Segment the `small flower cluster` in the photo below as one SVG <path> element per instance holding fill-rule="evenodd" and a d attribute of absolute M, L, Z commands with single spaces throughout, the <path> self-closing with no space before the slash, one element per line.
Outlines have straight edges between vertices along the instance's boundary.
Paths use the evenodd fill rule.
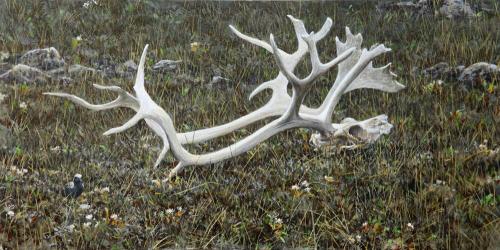
<path fill-rule="evenodd" d="M 294 196 L 297 197 L 303 194 L 304 193 L 309 193 L 311 192 L 311 188 L 309 183 L 305 180 L 298 184 L 297 186 L 297 184 L 292 186 L 291 189 Z"/>
<path fill-rule="evenodd" d="M 20 109 L 25 110 L 28 108 L 28 104 L 27 103 L 23 101 L 23 102 L 20 103 L 19 106 Z"/>
<path fill-rule="evenodd" d="M 95 187 L 93 191 L 89 192 L 89 194 L 95 194 L 93 193 L 100 194 L 106 194 L 110 192 L 110 188 L 108 187 L 101 188 Z"/>
<path fill-rule="evenodd" d="M 265 219 L 265 223 L 269 225 L 271 228 L 275 237 L 281 241 L 284 242 L 285 238 L 287 235 L 283 221 L 277 214 L 273 213 L 266 215 Z"/>
<path fill-rule="evenodd" d="M 96 0 L 88 0 L 90 1 L 86 1 L 83 5 L 83 7 L 87 9 L 94 5 L 98 5 L 98 1 Z"/>
<path fill-rule="evenodd" d="M 162 219 L 165 223 L 175 223 L 179 224 L 180 223 L 180 219 L 186 212 L 186 210 L 180 206 L 176 208 L 169 208 L 164 211 L 160 211 L 159 214 Z"/>
<path fill-rule="evenodd" d="M 478 148 L 478 152 L 480 152 L 484 153 L 487 157 L 494 158 L 496 154 L 497 155 L 498 155 L 500 151 L 500 148 L 492 149 L 488 147 L 488 140 L 484 140 L 483 143 L 479 144 Z"/>
<path fill-rule="evenodd" d="M 23 168 L 21 169 L 17 168 L 17 166 L 11 166 L 10 169 L 11 173 L 14 175 L 20 176 L 21 177 L 28 173 L 28 170 Z"/>

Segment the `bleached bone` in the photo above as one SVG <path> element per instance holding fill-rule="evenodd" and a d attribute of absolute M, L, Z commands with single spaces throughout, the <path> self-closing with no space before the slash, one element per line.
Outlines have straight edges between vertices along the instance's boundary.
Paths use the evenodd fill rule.
<path fill-rule="evenodd" d="M 335 131 L 333 135 L 326 138 L 322 137 L 320 133 L 313 133 L 311 136 L 310 141 L 313 145 L 320 146 L 328 146 L 331 148 L 350 149 L 354 149 L 367 144 L 375 142 L 382 134 L 389 134 L 393 126 L 387 121 L 387 115 L 381 115 L 362 121 L 358 121 L 352 118 L 345 118 L 338 124 L 332 124 Z"/>
<path fill-rule="evenodd" d="M 284 130 L 300 127 L 311 128 L 319 132 L 310 139 L 315 145 L 320 146 L 328 142 L 339 143 L 335 138 L 351 138 L 350 143 L 369 143 L 375 141 L 382 134 L 388 133 L 392 127 L 387 121 L 387 117 L 383 115 L 359 122 L 351 118 L 345 120 L 339 124 L 330 124 L 333 112 L 342 94 L 355 89 L 364 88 L 371 88 L 389 92 L 397 92 L 405 87 L 396 81 L 387 66 L 380 68 L 373 68 L 371 61 L 379 55 L 391 51 L 382 45 L 374 46 L 369 50 L 361 49 L 362 36 L 358 34 L 354 37 L 346 27 L 346 42 L 343 43 L 336 39 L 338 57 L 325 64 L 321 63 L 315 44 L 326 35 L 333 24 L 329 17 L 318 33 L 307 33 L 302 21 L 288 16 L 293 23 L 298 41 L 298 50 L 291 55 L 278 48 L 271 33 L 270 43 L 244 35 L 231 26 L 231 30 L 239 37 L 263 48 L 272 53 L 280 70 L 278 77 L 273 80 L 263 83 L 252 92 L 250 98 L 267 88 L 273 89 L 273 94 L 268 103 L 259 109 L 230 123 L 210 128 L 184 133 L 177 133 L 169 115 L 151 99 L 144 87 L 144 65 L 147 47 L 143 50 L 134 88 L 135 96 L 115 86 L 109 87 L 94 85 L 98 88 L 111 90 L 120 93 L 115 101 L 100 105 L 93 105 L 76 96 L 60 93 L 44 93 L 67 98 L 75 103 L 94 110 L 102 110 L 117 107 L 128 107 L 136 111 L 136 115 L 122 126 L 108 130 L 103 134 L 108 135 L 124 131 L 143 119 L 163 141 L 164 145 L 155 166 L 159 164 L 170 146 L 174 155 L 179 161 L 178 165 L 169 173 L 173 176 L 183 168 L 190 165 L 203 165 L 220 161 L 239 155 L 249 150 L 259 143 Z M 181 144 L 199 142 L 218 137 L 270 116 L 280 116 L 251 135 L 232 145 L 211 153 L 196 155 L 189 153 Z M 338 63 L 339 71 L 335 82 L 320 107 L 313 109 L 305 106 L 301 103 L 316 79 Z M 292 71 L 307 52 L 309 52 L 312 68 L 310 75 L 303 79 L 297 78 Z M 292 96 L 288 96 L 287 89 L 288 80 L 292 86 Z"/>

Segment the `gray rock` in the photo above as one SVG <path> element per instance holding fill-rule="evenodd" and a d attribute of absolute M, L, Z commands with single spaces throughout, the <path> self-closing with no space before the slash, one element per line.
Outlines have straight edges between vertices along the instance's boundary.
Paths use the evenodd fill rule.
<path fill-rule="evenodd" d="M 133 72 L 137 71 L 138 67 L 138 66 L 133 60 L 129 60 L 127 61 L 120 66 L 123 66 L 124 70 L 129 72 Z"/>
<path fill-rule="evenodd" d="M 86 59 L 92 60 L 96 59 L 99 55 L 98 51 L 91 48 L 82 47 L 78 47 L 78 51 L 77 49 L 78 54 Z"/>
<path fill-rule="evenodd" d="M 444 16 L 450 19 L 469 18 L 474 17 L 475 13 L 467 2 L 464 2 L 464 0 L 444 0 L 443 6 L 439 9 L 439 13 Z"/>
<path fill-rule="evenodd" d="M 73 64 L 75 65 L 71 65 L 68 69 L 68 74 L 72 77 L 77 77 L 93 75 L 97 73 L 97 70 L 93 68 L 88 67 L 78 64 Z"/>
<path fill-rule="evenodd" d="M 176 69 L 178 64 L 182 62 L 181 60 L 174 61 L 172 60 L 160 60 L 160 61 L 156 63 L 153 67 L 153 70 L 156 71 L 171 71 Z"/>
<path fill-rule="evenodd" d="M 500 78 L 500 69 L 497 65 L 491 64 L 484 62 L 479 62 L 469 66 L 469 67 L 465 68 L 458 78 L 459 81 L 464 82 L 469 84 L 473 87 L 479 84 L 483 81 L 491 81 L 495 78 Z"/>
<path fill-rule="evenodd" d="M 116 70 L 116 74 L 121 77 L 128 78 L 133 78 L 138 67 L 133 60 L 129 60 L 124 63 L 118 66 Z"/>
<path fill-rule="evenodd" d="M 15 139 L 12 133 L 9 129 L 4 126 L 0 124 L 0 151 L 5 151 L 11 149 L 15 147 Z"/>
<path fill-rule="evenodd" d="M 44 70 L 49 70 L 60 67 L 64 66 L 64 60 L 56 49 L 52 47 L 48 48 L 31 50 L 27 52 L 19 58 L 19 63 Z"/>
<path fill-rule="evenodd" d="M 230 81 L 229 79 L 219 76 L 214 76 L 210 82 L 208 83 L 211 85 L 221 83 L 226 83 Z"/>
<path fill-rule="evenodd" d="M 66 71 L 64 67 L 60 67 L 60 68 L 53 69 L 45 72 L 52 77 L 61 77 L 65 75 L 66 75 L 67 72 Z"/>
<path fill-rule="evenodd" d="M 437 64 L 423 70 L 422 69 L 422 74 L 426 77 L 433 79 L 454 80 L 462 72 L 465 67 L 463 66 L 453 67 L 448 64 L 449 63 L 443 62 L 441 62 Z"/>
<path fill-rule="evenodd" d="M 22 64 L 17 64 L 9 70 L 0 76 L 0 80 L 9 83 L 15 82 L 22 83 L 37 83 L 42 84 L 46 83 L 51 80 L 50 76 L 39 69 Z"/>
<path fill-rule="evenodd" d="M 170 84 L 173 84 L 171 85 L 175 86 L 183 84 L 200 84 L 205 81 L 204 80 L 204 79 L 200 77 L 194 77 L 190 75 L 186 74 L 175 74 Z"/>
<path fill-rule="evenodd" d="M 377 5 L 377 10 L 382 13 L 386 11 L 404 11 L 420 15 L 429 14 L 433 13 L 432 12 L 432 1 L 426 0 L 421 0 L 417 1 L 411 1 L 395 2 L 389 3 L 383 2 Z"/>

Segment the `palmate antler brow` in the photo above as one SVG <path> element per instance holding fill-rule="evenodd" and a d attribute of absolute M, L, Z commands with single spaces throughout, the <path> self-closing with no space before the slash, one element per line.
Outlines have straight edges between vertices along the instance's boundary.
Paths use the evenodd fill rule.
<path fill-rule="evenodd" d="M 64 93 L 43 93 L 49 95 L 67 98 L 77 104 L 92 110 L 104 110 L 119 107 L 129 107 L 137 113 L 122 126 L 108 130 L 103 135 L 108 135 L 124 131 L 144 119 L 149 127 L 163 140 L 163 148 L 154 166 L 159 165 L 170 148 L 179 162 L 175 168 L 170 171 L 169 177 L 173 177 L 186 166 L 210 164 L 234 157 L 248 151 L 272 136 L 286 130 L 294 128 L 310 128 L 319 132 L 311 137 L 311 141 L 318 146 L 334 142 L 337 139 L 342 138 L 359 143 L 375 141 L 381 134 L 388 133 L 392 127 L 387 121 L 387 115 L 381 115 L 359 122 L 351 118 L 347 118 L 339 124 L 331 123 L 333 112 L 342 95 L 354 89 L 370 88 L 388 92 L 396 92 L 406 87 L 396 81 L 393 74 L 389 71 L 389 65 L 379 68 L 374 68 L 371 63 L 374 58 L 389 51 L 384 45 L 375 46 L 369 50 L 361 48 L 362 38 L 360 34 L 354 35 L 346 27 L 346 43 L 342 42 L 336 37 L 337 57 L 327 63 L 321 63 L 317 50 L 316 43 L 327 35 L 332 25 L 332 21 L 329 17 L 318 32 L 307 32 L 302 21 L 289 15 L 288 17 L 293 24 L 298 42 L 298 48 L 294 53 L 289 54 L 279 49 L 271 33 L 269 43 L 243 34 L 231 25 L 230 28 L 237 36 L 272 53 L 280 72 L 275 79 L 260 84 L 250 95 L 250 99 L 265 89 L 273 90 L 271 99 L 262 107 L 229 123 L 209 128 L 178 134 L 168 113 L 153 101 L 144 87 L 144 67 L 148 44 L 144 48 L 138 68 L 134 89 L 135 95 L 129 93 L 117 86 L 103 86 L 94 84 L 95 88 L 113 91 L 119 94 L 118 98 L 111 102 L 98 105 L 91 104 L 79 97 Z M 213 152 L 204 154 L 193 154 L 184 149 L 183 144 L 197 143 L 219 137 L 258 121 L 273 116 L 278 117 L 252 134 L 229 146 Z M 338 64 L 339 69 L 336 79 L 327 96 L 318 108 L 310 108 L 304 105 L 303 101 L 315 80 Z M 309 52 L 312 69 L 309 75 L 303 79 L 299 79 L 293 72 L 298 63 Z M 287 94 L 287 84 L 292 85 L 292 95 Z M 341 147 L 351 148 L 356 145 L 345 145 Z"/>

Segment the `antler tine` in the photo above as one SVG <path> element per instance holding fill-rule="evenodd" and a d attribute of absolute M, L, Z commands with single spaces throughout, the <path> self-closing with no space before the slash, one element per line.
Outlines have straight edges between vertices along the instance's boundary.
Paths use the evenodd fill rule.
<path fill-rule="evenodd" d="M 283 52 L 287 56 L 293 56 L 297 61 L 301 59 L 307 52 L 306 44 L 302 38 L 303 36 L 308 34 L 304 24 L 302 20 L 296 18 L 291 15 L 286 15 L 291 21 L 295 31 L 298 43 L 298 47 L 297 51 L 292 54 L 290 54 Z M 269 52 L 274 53 L 271 45 L 265 41 L 247 35 L 242 33 L 238 30 L 232 25 L 229 25 L 230 30 L 237 36 L 246 41 L 250 42 L 250 43 L 263 48 Z M 332 19 L 328 17 L 323 25 L 314 38 L 314 39 L 318 41 L 324 38 L 329 32 L 333 24 Z"/>
<path fill-rule="evenodd" d="M 281 55 L 280 49 L 277 47 L 273 34 L 270 34 L 270 40 L 271 46 L 273 50 L 273 54 L 276 62 L 280 70 L 292 84 L 293 86 L 298 85 L 301 80 L 292 72 L 285 66 L 287 62 L 283 61 L 287 59 Z"/>
<path fill-rule="evenodd" d="M 43 94 L 45 95 L 61 97 L 68 99 L 76 104 L 91 110 L 98 111 L 110 109 L 118 107 L 127 107 L 132 109 L 137 110 L 139 106 L 137 100 L 134 96 L 117 86 L 104 86 L 97 84 L 93 84 L 94 87 L 101 90 L 107 90 L 115 92 L 119 94 L 117 98 L 110 102 L 102 104 L 92 104 L 81 98 L 77 96 L 61 92 L 44 92 Z"/>
<path fill-rule="evenodd" d="M 143 51 L 137 71 L 136 81 L 133 88 L 136 93 L 137 98 L 139 103 L 139 108 L 134 116 L 128 121 L 124 124 L 122 126 L 110 129 L 102 134 L 106 136 L 113 134 L 122 132 L 131 127 L 135 125 L 141 120 L 145 118 L 144 112 L 143 110 L 143 106 L 148 104 L 148 101 L 152 101 L 151 100 L 144 87 L 144 67 L 147 50 L 149 45 L 147 44 L 143 50 Z"/>
<path fill-rule="evenodd" d="M 299 79 L 296 75 L 285 67 L 285 63 L 279 50 L 275 42 L 274 37 L 271 33 L 270 37 L 270 41 L 274 52 L 274 56 L 278 66 L 280 70 L 287 78 L 292 84 L 299 88 L 303 88 L 304 87 L 315 80 L 319 76 L 323 74 L 331 68 L 349 57 L 355 50 L 355 48 L 351 48 L 340 55 L 326 64 L 321 63 L 317 50 L 316 44 L 317 40 L 314 35 L 316 34 L 312 32 L 308 35 L 301 36 L 303 40 L 307 43 L 311 60 L 312 67 L 312 71 L 308 76 L 303 79 Z"/>
<path fill-rule="evenodd" d="M 312 67 L 312 71 L 310 75 L 306 79 L 310 77 L 314 79 L 320 75 L 324 74 L 327 71 L 332 67 L 347 59 L 357 48 L 351 48 L 345 51 L 340 55 L 333 59 L 328 63 L 324 64 L 320 61 L 319 55 L 317 49 L 317 40 L 315 32 L 311 32 L 311 34 L 302 37 L 306 42 L 308 46 L 311 60 Z"/>
<path fill-rule="evenodd" d="M 350 84 L 354 81 L 356 77 L 360 75 L 368 64 L 376 57 L 384 53 L 391 51 L 391 49 L 387 48 L 383 44 L 369 50 L 365 49 L 362 50 L 361 55 L 359 59 L 356 63 L 349 71 L 342 80 L 333 86 L 334 90 L 333 93 L 324 100 L 325 105 L 320 106 L 324 107 L 320 112 L 320 118 L 326 122 L 330 122 L 333 114 L 333 111 L 338 103 L 342 95 L 346 90 Z"/>
<path fill-rule="evenodd" d="M 242 33 L 236 29 L 233 25 L 229 25 L 229 27 L 233 33 L 242 39 L 251 43 L 258 46 L 263 48 L 271 53 L 273 53 L 271 46 L 266 42 L 253 37 L 251 37 Z"/>

